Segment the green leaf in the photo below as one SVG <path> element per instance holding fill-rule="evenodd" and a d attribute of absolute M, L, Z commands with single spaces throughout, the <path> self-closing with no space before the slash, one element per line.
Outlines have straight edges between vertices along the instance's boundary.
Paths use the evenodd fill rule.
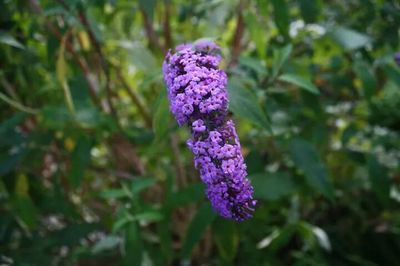
<path fill-rule="evenodd" d="M 274 80 L 277 76 L 279 72 L 284 64 L 288 59 L 292 51 L 293 47 L 290 43 L 282 48 L 274 50 L 274 59 L 272 67 L 272 80 Z"/>
<path fill-rule="evenodd" d="M 193 249 L 196 244 L 200 241 L 202 236 L 206 229 L 213 221 L 217 217 L 213 210 L 209 204 L 205 204 L 200 207 L 189 225 L 187 230 L 185 239 L 183 244 L 181 256 L 184 258 L 190 258 Z"/>
<path fill-rule="evenodd" d="M 273 6 L 275 23 L 279 31 L 285 38 L 289 38 L 289 9 L 286 0 L 271 0 L 272 6 Z"/>
<path fill-rule="evenodd" d="M 332 200 L 333 198 L 333 188 L 325 166 L 319 157 L 316 150 L 312 144 L 304 140 L 300 139 L 295 139 L 290 142 L 289 148 L 291 156 L 297 168 L 303 171 L 306 178 L 307 183 L 313 188 L 324 195 L 326 197 Z"/>
<path fill-rule="evenodd" d="M 306 23 L 311 23 L 316 22 L 321 12 L 322 5 L 321 0 L 300 0 L 299 2 L 301 14 L 303 18 Z"/>
<path fill-rule="evenodd" d="M 100 197 L 107 199 L 114 199 L 119 198 L 130 197 L 130 195 L 123 189 L 110 189 L 103 191 L 100 193 Z"/>
<path fill-rule="evenodd" d="M 217 218 L 214 222 L 212 226 L 214 238 L 217 247 L 220 255 L 225 261 L 233 261 L 236 255 L 239 242 L 239 236 L 237 231 L 235 222 L 227 220 L 221 218 Z"/>
<path fill-rule="evenodd" d="M 51 236 L 51 243 L 50 241 L 51 246 L 64 246 L 62 245 L 70 246 L 79 245 L 80 241 L 92 232 L 100 230 L 99 224 L 93 223 L 72 223 L 74 224 L 69 223 L 66 227 L 60 230 L 55 231 Z"/>
<path fill-rule="evenodd" d="M 276 252 L 282 249 L 287 245 L 288 245 L 290 241 L 295 234 L 297 229 L 297 225 L 295 224 L 289 224 L 280 229 L 281 230 L 274 231 L 270 237 L 272 238 L 269 247 L 269 251 L 272 252 Z"/>
<path fill-rule="evenodd" d="M 29 192 L 29 184 L 28 177 L 24 174 L 20 174 L 17 178 L 15 186 L 15 191 L 13 204 L 14 206 L 14 210 L 18 218 L 20 218 L 23 223 L 26 227 L 31 229 L 37 226 L 37 222 L 38 210 L 30 197 Z"/>
<path fill-rule="evenodd" d="M 12 147 L 19 146 L 27 140 L 22 132 L 18 132 L 17 126 L 21 124 L 27 116 L 26 113 L 18 112 L 8 118 L 5 118 L 0 124 L 0 145 L 5 151 L 7 146 L 12 149 Z M 0 161 L 8 161 L 12 164 L 11 162 L 13 157 L 17 157 L 22 151 L 11 154 L 6 153 L 4 154 L 0 154 Z M 0 169 L 0 175 L 2 175 L 2 171 Z"/>
<path fill-rule="evenodd" d="M 155 141 L 158 142 L 162 140 L 165 140 L 169 130 L 169 124 L 171 120 L 171 115 L 169 109 L 169 105 L 166 93 L 164 89 L 163 89 L 160 94 L 159 99 L 157 100 L 155 113 L 153 119 L 153 129 L 156 137 Z"/>
<path fill-rule="evenodd" d="M 327 234 L 322 228 L 315 226 L 311 226 L 311 229 L 320 246 L 326 250 L 329 251 L 331 251 L 331 244 L 329 238 Z"/>
<path fill-rule="evenodd" d="M 20 194 L 16 193 L 13 198 L 12 201 L 13 211 L 23 224 L 23 226 L 27 228 L 28 229 L 34 229 L 38 224 L 38 216 L 39 212 L 37 208 L 31 198 L 28 194 Z"/>
<path fill-rule="evenodd" d="M 360 48 L 365 46 L 371 43 L 372 39 L 369 36 L 351 29 L 339 26 L 333 29 L 330 33 L 331 38 L 339 44 L 346 50 L 352 50 Z"/>
<path fill-rule="evenodd" d="M 90 153 L 92 146 L 91 141 L 84 137 L 83 137 L 78 140 L 78 141 L 74 150 L 71 155 L 71 168 L 70 172 L 69 179 L 71 183 L 74 187 L 78 187 L 81 184 L 86 168 L 90 161 L 91 157 L 91 153 Z"/>
<path fill-rule="evenodd" d="M 77 108 L 74 118 L 77 123 L 83 128 L 96 128 L 96 126 L 100 126 L 99 125 L 102 120 L 101 112 L 97 109 L 91 106 L 89 107 Z"/>
<path fill-rule="evenodd" d="M 68 84 L 66 75 L 67 69 L 65 58 L 64 56 L 65 50 L 66 34 L 62 39 L 60 48 L 56 64 L 56 72 L 58 80 L 63 88 L 65 100 L 68 108 L 71 113 L 75 112 L 74 111 L 74 104 L 72 98 L 70 89 Z"/>
<path fill-rule="evenodd" d="M 263 15 L 267 15 L 268 13 L 269 8 L 268 7 L 268 2 L 264 0 L 256 0 L 257 5 L 257 9 L 261 11 L 259 12 Z"/>
<path fill-rule="evenodd" d="M 319 94 L 319 89 L 310 81 L 298 75 L 294 74 L 284 74 L 280 76 L 279 75 L 278 79 L 295 85 L 305 90 L 314 94 Z"/>
<path fill-rule="evenodd" d="M 262 65 L 261 61 L 255 58 L 249 57 L 240 57 L 239 60 L 240 65 L 248 68 L 256 72 L 258 76 L 259 77 L 263 77 L 267 75 L 268 73 L 268 69 L 263 65 Z"/>
<path fill-rule="evenodd" d="M 353 69 L 359 79 L 361 80 L 364 93 L 364 97 L 368 100 L 372 99 L 371 98 L 374 94 L 376 90 L 377 86 L 377 82 L 373 72 L 371 68 L 366 62 L 358 61 L 353 64 Z"/>
<path fill-rule="evenodd" d="M 15 134 L 15 127 L 19 124 L 25 119 L 27 115 L 26 114 L 21 112 L 17 112 L 12 116 L 8 118 L 1 121 L 0 126 L 0 136 L 3 136 L 3 134 L 6 134 L 11 131 Z"/>
<path fill-rule="evenodd" d="M 229 108 L 234 114 L 239 116 L 250 121 L 259 126 L 267 130 L 271 130 L 269 124 L 267 117 L 262 109 L 258 103 L 258 100 L 255 94 L 250 90 L 241 85 L 241 81 L 239 79 L 232 77 L 228 84 L 228 92 L 230 101 Z"/>
<path fill-rule="evenodd" d="M 1 43 L 17 48 L 21 49 L 25 49 L 25 47 L 12 36 L 7 33 L 3 31 L 0 31 L 0 43 Z"/>
<path fill-rule="evenodd" d="M 391 65 L 387 64 L 382 66 L 381 67 L 389 79 L 395 83 L 396 83 L 397 86 L 400 87 L 400 72 L 398 67 L 394 67 Z"/>
<path fill-rule="evenodd" d="M 148 223 L 153 222 L 159 221 L 163 219 L 163 215 L 159 211 L 151 210 L 149 211 L 148 211 L 136 214 L 133 217 L 134 219 L 139 221 Z"/>
<path fill-rule="evenodd" d="M 40 114 L 41 126 L 45 128 L 52 129 L 62 129 L 71 123 L 73 119 L 66 108 L 62 106 L 47 106 L 42 109 Z"/>
<path fill-rule="evenodd" d="M 143 190 L 149 187 L 154 185 L 156 182 L 156 180 L 152 178 L 138 177 L 140 178 L 136 178 L 132 181 L 131 190 L 133 195 L 135 195 L 139 193 Z"/>
<path fill-rule="evenodd" d="M 371 184 L 372 190 L 375 192 L 382 204 L 387 204 L 389 200 L 390 196 L 390 181 L 387 170 L 384 166 L 382 166 L 374 155 L 370 154 L 367 159 L 367 162 L 369 177 Z"/>
<path fill-rule="evenodd" d="M 92 249 L 92 253 L 97 254 L 104 251 L 110 250 L 115 248 L 120 244 L 122 243 L 122 239 L 119 237 L 110 235 L 103 238 L 94 245 Z"/>
<path fill-rule="evenodd" d="M 149 17 L 151 21 L 153 20 L 154 12 L 156 5 L 157 1 L 155 0 L 139 0 L 139 4 L 140 6 L 148 17 Z"/>
<path fill-rule="evenodd" d="M 137 68 L 146 72 L 151 72 L 155 70 L 155 69 L 159 69 L 159 66 L 156 59 L 150 50 L 143 46 L 139 45 L 129 45 L 128 47 L 130 51 L 131 60 L 133 65 Z"/>
<path fill-rule="evenodd" d="M 120 217 L 113 223 L 112 227 L 112 231 L 113 233 L 117 232 L 122 228 L 123 228 L 128 224 L 133 221 L 134 221 L 133 216 L 127 213 Z"/>
<path fill-rule="evenodd" d="M 244 17 L 248 28 L 249 29 L 251 38 L 254 42 L 260 59 L 264 58 L 266 53 L 266 36 L 265 32 L 263 28 L 260 24 L 257 19 L 257 15 L 250 12 L 246 12 Z"/>
<path fill-rule="evenodd" d="M 7 155 L 0 155 L 0 175 L 2 176 L 10 172 L 14 169 L 18 169 L 17 166 L 25 152 L 25 149 L 23 149 L 23 150 L 17 153 L 11 155 L 5 154 Z"/>
<path fill-rule="evenodd" d="M 175 193 L 171 195 L 171 207 L 174 208 L 184 206 L 188 204 L 197 202 L 204 197 L 204 192 L 205 186 L 201 183 L 194 183 L 196 184 L 191 184 Z"/>
<path fill-rule="evenodd" d="M 275 173 L 262 173 L 256 174 L 249 176 L 249 178 L 255 190 L 254 193 L 254 197 L 267 200 L 276 200 L 288 195 L 292 193 L 295 189 L 295 185 L 293 181 L 291 176 L 287 173 L 283 172 L 279 172 Z"/>
<path fill-rule="evenodd" d="M 142 241 L 140 237 L 140 233 L 137 222 L 131 222 L 127 228 L 126 230 L 125 237 L 125 254 L 123 261 L 123 265 L 130 266 L 138 266 L 142 265 L 143 250 L 143 246 Z"/>

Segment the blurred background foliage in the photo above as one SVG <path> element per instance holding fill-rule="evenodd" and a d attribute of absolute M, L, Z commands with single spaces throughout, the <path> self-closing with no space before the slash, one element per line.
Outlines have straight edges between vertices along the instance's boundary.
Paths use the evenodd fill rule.
<path fill-rule="evenodd" d="M 400 3 L 396 0 L 268 0 L 192 1 L 176 0 L 1 0 L 0 8 L 0 265 L 382 265 L 400 265 L 400 69 L 393 60 L 394 53 L 399 50 Z M 178 128 L 169 111 L 161 71 L 162 60 L 167 50 L 180 43 L 193 41 L 200 38 L 212 38 L 221 46 L 224 58 L 222 66 L 229 74 L 230 109 L 237 124 L 248 169 L 259 203 L 253 219 L 242 223 L 227 221 L 216 216 L 205 199 L 202 185 L 192 163 L 192 156 L 184 144 L 188 136 L 187 129 Z"/>

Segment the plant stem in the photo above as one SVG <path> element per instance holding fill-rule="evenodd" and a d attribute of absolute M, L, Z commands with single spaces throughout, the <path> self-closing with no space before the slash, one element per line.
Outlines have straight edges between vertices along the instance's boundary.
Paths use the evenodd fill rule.
<path fill-rule="evenodd" d="M 18 110 L 31 114 L 35 115 L 38 114 L 39 111 L 35 109 L 28 107 L 25 106 L 18 102 L 17 102 L 10 98 L 6 95 L 1 92 L 0 93 L 0 99 L 2 100 L 11 106 Z"/>

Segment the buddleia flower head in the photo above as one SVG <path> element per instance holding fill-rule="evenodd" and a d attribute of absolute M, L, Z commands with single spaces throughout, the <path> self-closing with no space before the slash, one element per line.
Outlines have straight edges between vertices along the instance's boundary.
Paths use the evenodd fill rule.
<path fill-rule="evenodd" d="M 163 64 L 164 79 L 167 87 L 170 109 L 179 125 L 187 125 L 191 132 L 191 137 L 186 143 L 193 153 L 195 167 L 199 170 L 201 180 L 206 184 L 206 194 L 216 212 L 223 217 L 240 221 L 251 218 L 256 202 L 253 198 L 253 188 L 247 178 L 246 166 L 241 151 L 239 139 L 236 132 L 234 123 L 228 116 L 228 110 L 227 77 L 225 72 L 218 67 L 221 60 L 220 48 L 212 41 L 202 40 L 191 44 L 182 44 L 177 47 L 175 53 L 168 53 Z"/>

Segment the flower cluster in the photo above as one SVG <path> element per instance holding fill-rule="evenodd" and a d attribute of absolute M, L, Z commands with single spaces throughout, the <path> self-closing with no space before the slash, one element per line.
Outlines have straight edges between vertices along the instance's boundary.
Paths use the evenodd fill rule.
<path fill-rule="evenodd" d="M 233 121 L 227 118 L 228 114 L 227 76 L 223 70 L 217 69 L 221 59 L 219 47 L 211 41 L 201 41 L 193 44 L 185 44 L 177 47 L 175 54 L 168 53 L 163 65 L 164 78 L 167 86 L 171 112 L 173 113 L 179 125 L 187 124 L 191 129 L 192 137 L 186 142 L 195 156 L 194 160 L 196 168 L 200 170 L 201 179 L 206 185 L 206 193 L 214 209 L 223 217 L 240 221 L 251 218 L 256 202 L 252 197 L 253 189 L 249 181 L 246 177 L 247 173 L 238 138 Z"/>

